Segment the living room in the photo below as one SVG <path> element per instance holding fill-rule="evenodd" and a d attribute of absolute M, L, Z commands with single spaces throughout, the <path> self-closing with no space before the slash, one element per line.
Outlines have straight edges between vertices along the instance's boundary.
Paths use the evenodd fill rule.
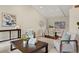
<path fill-rule="evenodd" d="M 17 34 L 17 30 L 18 32 L 19 33 L 19 31 L 21 31 L 21 32 L 18 37 L 19 39 L 22 38 L 23 34 L 26 34 L 26 32 L 31 31 L 32 31 L 36 34 L 35 35 L 36 40 L 41 41 L 43 41 L 40 43 L 43 43 L 44 41 L 45 45 L 44 47 L 47 49 L 43 49 L 41 51 L 41 48 L 35 50 L 37 54 L 38 53 L 44 53 L 44 51 L 45 50 L 46 50 L 45 52 L 52 53 L 58 53 L 62 52 L 63 53 L 61 50 L 65 49 L 70 51 L 64 51 L 67 52 L 72 52 L 72 50 L 73 49 L 75 49 L 75 51 L 73 51 L 74 53 L 77 52 L 78 52 L 78 40 L 75 40 L 75 38 L 71 40 L 70 39 L 70 37 L 72 34 L 78 32 L 78 25 L 79 21 L 77 20 L 78 18 L 79 13 L 78 9 L 79 11 L 79 6 L 77 5 L 78 6 L 68 5 L 18 5 L 20 6 L 16 5 L 0 5 L 0 21 L 1 19 L 0 24 L 0 43 L 1 41 L 0 46 L 1 46 L 0 48 L 0 52 L 3 53 L 19 53 L 26 52 L 25 50 L 21 51 L 16 47 L 18 49 L 15 49 L 11 51 L 10 50 L 11 46 L 10 45 L 12 40 L 10 40 L 10 39 L 15 38 L 16 38 L 18 34 Z M 68 43 L 68 46 L 64 48 L 61 49 L 61 44 L 60 46 L 61 41 L 60 40 L 62 37 L 64 32 L 71 32 L 67 34 L 70 36 L 68 37 L 66 38 L 69 38 L 69 40 L 66 40 L 67 43 L 66 44 L 69 42 L 71 43 L 70 45 Z M 11 20 L 7 17 L 11 17 L 12 20 L 13 18 L 13 23 L 7 23 L 8 20 Z M 71 44 L 72 41 L 77 43 L 76 44 L 76 46 L 75 46 L 72 45 L 76 43 L 72 43 Z M 16 29 L 22 29 L 20 30 L 18 31 L 18 30 Z M 76 35 L 74 34 L 72 37 L 73 37 Z M 35 47 L 30 48 L 32 49 Z M 5 39 L 9 39 L 9 40 L 7 40 Z M 71 45 L 74 46 L 72 47 L 71 46 Z M 69 34 L 72 33 L 71 35 Z M 10 33 L 10 37 L 9 35 Z M 12 31 L 14 32 L 11 32 Z M 60 43 L 57 43 L 58 42 Z M 36 51 L 37 50 L 39 51 Z"/>

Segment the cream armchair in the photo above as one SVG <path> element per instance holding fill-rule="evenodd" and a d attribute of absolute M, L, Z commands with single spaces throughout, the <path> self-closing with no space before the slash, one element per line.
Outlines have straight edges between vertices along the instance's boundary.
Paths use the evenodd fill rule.
<path fill-rule="evenodd" d="M 78 43 L 76 37 L 77 39 L 77 35 L 74 36 L 67 32 L 66 32 L 61 36 L 63 37 L 57 40 L 52 41 L 54 42 L 54 46 L 58 52 L 78 52 Z"/>
<path fill-rule="evenodd" d="M 64 53 L 68 53 L 68 52 L 75 52 L 71 50 L 74 49 L 76 53 L 77 52 L 78 53 L 78 43 L 77 40 L 61 40 L 61 43 L 60 43 L 60 51 L 61 53 L 64 52 Z M 63 51 L 62 45 L 63 46 L 63 42 L 66 42 L 68 46 L 66 46 L 67 50 L 66 51 Z M 75 47 L 73 47 L 75 43 Z M 72 48 L 73 47 L 73 48 Z M 76 49 L 75 49 L 76 48 Z"/>

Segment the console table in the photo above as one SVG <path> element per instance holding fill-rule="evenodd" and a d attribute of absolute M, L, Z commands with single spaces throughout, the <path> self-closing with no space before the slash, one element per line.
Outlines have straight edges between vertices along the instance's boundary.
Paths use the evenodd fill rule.
<path fill-rule="evenodd" d="M 9 32 L 9 39 L 7 39 L 0 41 L 1 42 L 7 41 L 18 38 L 21 38 L 21 29 L 9 29 L 5 30 L 0 30 L 0 32 Z M 12 31 L 17 31 L 18 34 L 16 38 L 12 38 L 11 35 L 12 35 Z"/>
<path fill-rule="evenodd" d="M 46 38 L 49 38 L 57 40 L 59 38 L 61 38 L 61 36 L 56 35 L 52 36 L 48 35 L 45 35 Z"/>

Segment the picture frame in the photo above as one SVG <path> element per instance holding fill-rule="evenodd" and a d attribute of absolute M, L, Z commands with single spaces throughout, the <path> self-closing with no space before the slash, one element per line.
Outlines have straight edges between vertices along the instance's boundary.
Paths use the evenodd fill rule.
<path fill-rule="evenodd" d="M 11 27 L 16 26 L 16 16 L 8 13 L 2 13 L 2 26 L 5 27 Z"/>
<path fill-rule="evenodd" d="M 65 25 L 66 25 L 65 21 L 58 21 L 54 23 L 55 28 L 60 29 L 65 29 Z"/>

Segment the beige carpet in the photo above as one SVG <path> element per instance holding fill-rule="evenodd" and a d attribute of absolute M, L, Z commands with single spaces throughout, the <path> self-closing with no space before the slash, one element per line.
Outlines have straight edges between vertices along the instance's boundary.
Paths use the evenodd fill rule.
<path fill-rule="evenodd" d="M 38 40 L 45 42 L 49 43 L 48 44 L 48 53 L 57 53 L 56 49 L 54 48 L 53 39 L 43 37 L 39 37 Z"/>

